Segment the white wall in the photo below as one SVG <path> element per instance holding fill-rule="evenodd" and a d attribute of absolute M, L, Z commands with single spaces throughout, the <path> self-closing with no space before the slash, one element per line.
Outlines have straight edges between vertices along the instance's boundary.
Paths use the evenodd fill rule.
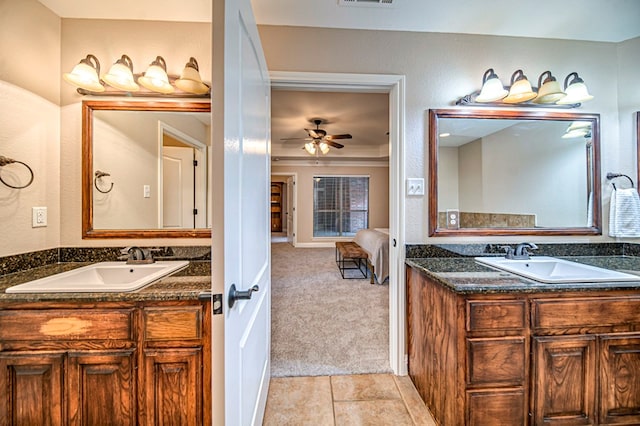
<path fill-rule="evenodd" d="M 624 165 L 620 164 L 620 159 L 632 157 L 634 143 L 628 131 L 621 137 L 618 113 L 618 65 L 619 55 L 635 49 L 634 57 L 621 62 L 621 75 L 640 68 L 640 62 L 637 58 L 638 43 L 626 42 L 619 49 L 617 44 L 577 41 L 453 34 L 328 29 L 293 27 L 261 26 L 260 31 L 269 69 L 283 71 L 401 74 L 406 76 L 406 126 L 404 156 L 406 177 L 427 177 L 428 108 L 451 108 L 456 99 L 480 88 L 483 73 L 491 66 L 506 84 L 514 70 L 522 68 L 532 81 L 545 71 L 550 69 L 560 80 L 573 71 L 578 72 L 596 98 L 582 106 L 577 112 L 596 113 L 601 114 L 602 169 L 604 175 L 609 169 L 619 169 L 628 173 L 633 160 L 626 160 Z M 427 198 L 407 197 L 405 201 L 405 235 L 407 243 L 438 242 L 455 242 L 458 238 L 427 238 Z M 608 195 L 606 180 L 603 176 L 604 199 L 603 237 L 546 237 L 535 240 L 559 240 L 600 241 L 607 240 Z M 465 241 L 495 239 L 477 237 L 461 239 Z M 518 241 L 523 237 L 512 237 Z"/>
<path fill-rule="evenodd" d="M 0 5 L 0 155 L 28 164 L 34 171 L 34 182 L 25 189 L 12 189 L 0 184 L 0 256 L 22 253 L 59 246 L 60 201 L 59 196 L 60 189 L 59 126 L 60 120 L 58 104 L 59 95 L 60 19 L 35 0 L 3 0 Z M 0 168 L 3 179 L 16 187 L 28 183 L 29 175 L 27 170 L 16 163 Z M 47 207 L 48 227 L 32 228 L 31 207 Z"/>

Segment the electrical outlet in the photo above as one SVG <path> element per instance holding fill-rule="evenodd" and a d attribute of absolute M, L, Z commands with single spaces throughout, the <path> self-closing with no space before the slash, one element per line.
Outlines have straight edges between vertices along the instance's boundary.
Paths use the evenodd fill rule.
<path fill-rule="evenodd" d="M 408 178 L 406 181 L 406 189 L 407 195 L 424 195 L 424 178 Z"/>
<path fill-rule="evenodd" d="M 47 227 L 47 207 L 32 207 L 32 227 Z"/>
<path fill-rule="evenodd" d="M 146 198 L 150 198 L 150 185 L 143 185 L 143 197 Z"/>
<path fill-rule="evenodd" d="M 460 227 L 460 223 L 459 210 L 455 209 L 447 209 L 446 212 L 447 223 L 446 224 L 447 229 L 459 229 Z"/>

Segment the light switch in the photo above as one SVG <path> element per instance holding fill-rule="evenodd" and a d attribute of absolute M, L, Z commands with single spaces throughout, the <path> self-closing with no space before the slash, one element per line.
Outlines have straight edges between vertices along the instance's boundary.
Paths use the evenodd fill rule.
<path fill-rule="evenodd" d="M 424 195 L 424 178 L 408 178 L 406 181 L 406 192 L 408 196 L 415 195 Z"/>
<path fill-rule="evenodd" d="M 143 197 L 146 198 L 150 198 L 150 185 L 144 185 L 143 188 Z"/>

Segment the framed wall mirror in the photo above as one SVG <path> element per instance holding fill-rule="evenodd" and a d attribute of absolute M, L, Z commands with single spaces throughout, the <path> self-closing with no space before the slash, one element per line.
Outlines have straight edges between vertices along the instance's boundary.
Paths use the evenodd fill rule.
<path fill-rule="evenodd" d="M 210 102 L 156 101 L 84 101 L 82 107 L 82 206 L 83 210 L 82 227 L 83 239 L 104 238 L 211 238 L 211 202 L 208 189 L 211 149 L 211 125 Z"/>
<path fill-rule="evenodd" d="M 600 130 L 599 115 L 567 112 L 451 109 L 429 110 L 429 236 L 483 235 L 601 235 Z"/>

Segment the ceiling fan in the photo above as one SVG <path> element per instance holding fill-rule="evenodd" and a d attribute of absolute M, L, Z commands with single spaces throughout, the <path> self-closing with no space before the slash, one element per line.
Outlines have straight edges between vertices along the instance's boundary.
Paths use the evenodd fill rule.
<path fill-rule="evenodd" d="M 313 119 L 312 122 L 316 125 L 316 129 L 304 129 L 308 134 L 308 138 L 284 138 L 280 140 L 305 140 L 310 142 L 306 143 L 303 148 L 310 154 L 313 155 L 319 153 L 326 154 L 329 152 L 330 146 L 339 149 L 345 146 L 334 141 L 337 139 L 351 139 L 353 135 L 347 134 L 328 135 L 326 131 L 319 128 L 323 121 L 322 119 Z"/>

